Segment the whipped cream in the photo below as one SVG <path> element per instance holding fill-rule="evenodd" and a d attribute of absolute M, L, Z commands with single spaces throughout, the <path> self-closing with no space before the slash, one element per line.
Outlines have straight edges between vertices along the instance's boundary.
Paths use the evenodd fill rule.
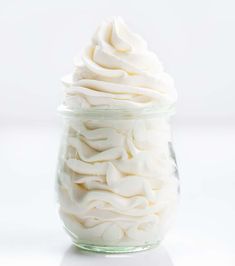
<path fill-rule="evenodd" d="M 146 43 L 141 37 L 136 34 L 131 32 L 124 23 L 121 18 L 114 18 L 113 20 L 103 22 L 97 30 L 90 45 L 86 48 L 82 57 L 82 62 L 75 60 L 75 69 L 72 75 L 66 76 L 63 81 L 67 88 L 66 92 L 65 105 L 71 108 L 76 108 L 81 107 L 85 108 L 94 107 L 104 108 L 111 107 L 125 108 L 157 106 L 159 107 L 163 106 L 170 105 L 176 101 L 176 93 L 173 80 L 168 74 L 164 72 L 162 64 L 154 53 L 149 51 Z"/>
<path fill-rule="evenodd" d="M 169 148 L 171 137 L 169 124 L 165 117 L 140 118 L 136 116 L 128 119 L 114 118 L 103 119 L 99 118 L 73 118 L 67 120 L 67 126 L 62 147 L 58 172 L 58 190 L 60 206 L 60 214 L 67 229 L 79 243 L 106 246 L 136 246 L 154 244 L 162 239 L 170 223 L 176 206 L 178 194 L 178 181 L 175 177 L 175 163 Z M 170 105 L 176 100 L 176 96 L 172 79 L 164 72 L 161 64 L 155 55 L 147 50 L 147 45 L 143 39 L 129 30 L 119 17 L 101 24 L 93 38 L 92 42 L 83 55 L 83 64 L 77 64 L 74 73 L 63 80 L 66 86 L 66 95 L 64 104 L 71 109 L 84 108 L 120 108 L 125 109 L 142 108 L 156 105 L 160 107 Z"/>

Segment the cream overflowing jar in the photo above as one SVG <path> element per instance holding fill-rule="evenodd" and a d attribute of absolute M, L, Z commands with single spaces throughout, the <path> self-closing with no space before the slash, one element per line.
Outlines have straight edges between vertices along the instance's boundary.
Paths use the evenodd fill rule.
<path fill-rule="evenodd" d="M 63 81 L 66 88 L 64 104 L 58 109 L 64 118 L 64 128 L 59 155 L 57 174 L 57 190 L 60 216 L 66 229 L 76 246 L 92 251 L 117 253 L 144 250 L 158 245 L 165 235 L 174 217 L 178 199 L 179 184 L 175 159 L 171 137 L 170 117 L 174 112 L 174 104 L 176 97 L 172 79 L 164 72 L 161 64 L 153 53 L 148 51 L 146 44 L 143 39 L 129 30 L 119 17 L 102 23 L 93 37 L 92 42 L 85 51 L 81 63 L 75 63 L 75 69 L 72 75 L 66 77 Z"/>

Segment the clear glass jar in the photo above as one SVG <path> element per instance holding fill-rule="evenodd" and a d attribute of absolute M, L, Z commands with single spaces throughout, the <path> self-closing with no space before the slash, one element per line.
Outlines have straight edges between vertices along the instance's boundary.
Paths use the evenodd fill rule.
<path fill-rule="evenodd" d="M 163 238 L 174 216 L 178 200 L 179 185 L 175 158 L 171 141 L 171 133 L 169 120 L 172 110 L 145 109 L 131 110 L 100 109 L 90 110 L 69 110 L 63 107 L 59 109 L 63 115 L 65 122 L 65 126 L 60 149 L 57 173 L 57 190 L 60 216 L 66 230 L 72 238 L 75 245 L 83 249 L 99 252 L 121 253 L 148 249 L 159 244 Z"/>

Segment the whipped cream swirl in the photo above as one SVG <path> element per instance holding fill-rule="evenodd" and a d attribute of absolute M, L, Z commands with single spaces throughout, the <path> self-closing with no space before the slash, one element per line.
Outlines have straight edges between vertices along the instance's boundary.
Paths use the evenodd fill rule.
<path fill-rule="evenodd" d="M 67 88 L 66 91 L 65 105 L 70 108 L 76 108 L 80 107 L 85 108 L 95 107 L 100 108 L 108 108 L 106 107 L 119 108 L 147 107 L 155 105 L 159 107 L 171 105 L 176 101 L 176 93 L 173 80 L 168 74 L 164 72 L 162 64 L 154 53 L 148 50 L 146 42 L 138 35 L 129 30 L 121 18 L 115 18 L 112 20 L 103 22 L 97 30 L 93 37 L 90 45 L 86 48 L 82 57 L 82 62 L 75 60 L 75 69 L 73 74 L 65 77 L 63 81 Z"/>

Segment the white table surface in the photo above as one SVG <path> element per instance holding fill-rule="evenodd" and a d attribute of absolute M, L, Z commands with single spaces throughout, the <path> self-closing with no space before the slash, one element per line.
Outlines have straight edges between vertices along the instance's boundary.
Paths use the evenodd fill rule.
<path fill-rule="evenodd" d="M 186 266 L 235 265 L 235 130 L 235 126 L 176 126 L 174 140 L 181 181 L 181 201 L 176 224 L 168 234 L 161 247 L 148 251 L 134 254 L 112 255 L 93 254 L 80 251 L 72 246 L 70 240 L 63 230 L 56 211 L 54 187 L 56 160 L 61 130 L 56 127 L 30 125 L 1 125 L 0 130 L 0 167 L 1 171 L 0 182 L 0 266 L 11 265 L 75 266 L 100 265 L 135 265 Z"/>

